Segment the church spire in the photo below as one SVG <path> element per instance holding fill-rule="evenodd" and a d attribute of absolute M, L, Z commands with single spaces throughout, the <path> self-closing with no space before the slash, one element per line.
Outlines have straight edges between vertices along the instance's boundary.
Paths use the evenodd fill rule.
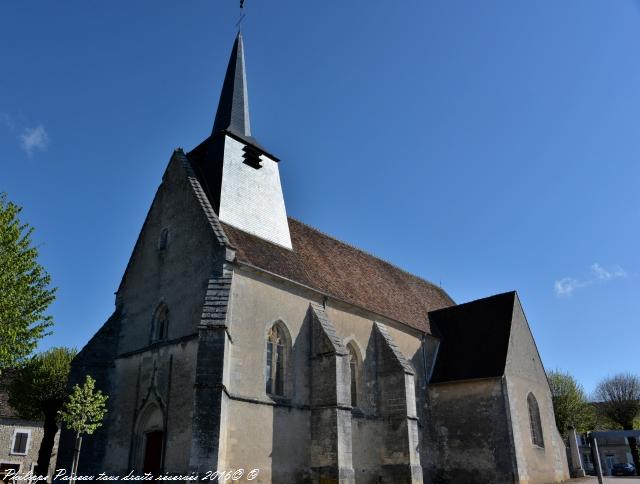
<path fill-rule="evenodd" d="M 250 127 L 245 64 L 242 33 L 238 32 L 231 54 L 223 84 L 215 119 L 212 134 L 187 155 L 190 160 L 219 220 L 238 229 L 289 249 L 292 247 L 277 158 L 261 147 L 251 135 Z"/>
<path fill-rule="evenodd" d="M 229 131 L 235 135 L 250 138 L 251 136 L 248 99 L 243 42 L 242 33 L 239 31 L 235 40 L 229 61 L 223 85 L 212 131 L 213 136 L 220 131 Z"/>

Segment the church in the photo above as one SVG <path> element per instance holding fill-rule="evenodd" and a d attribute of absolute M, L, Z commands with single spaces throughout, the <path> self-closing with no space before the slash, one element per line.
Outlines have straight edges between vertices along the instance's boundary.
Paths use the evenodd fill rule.
<path fill-rule="evenodd" d="M 78 474 L 100 473 L 207 476 L 208 471 L 235 472 L 239 482 L 282 483 L 556 483 L 569 478 L 565 447 L 555 425 L 551 396 L 543 366 L 517 293 L 509 292 L 457 305 L 443 289 L 288 216 L 280 180 L 280 160 L 256 139 L 251 130 L 243 37 L 239 32 L 234 42 L 210 136 L 189 152 L 178 149 L 172 154 L 143 225 L 116 294 L 114 312 L 80 352 L 72 365 L 71 385 L 91 374 L 109 397 L 105 425 L 83 443 Z M 62 432 L 57 467 L 70 468 L 74 446 L 74 435 Z"/>

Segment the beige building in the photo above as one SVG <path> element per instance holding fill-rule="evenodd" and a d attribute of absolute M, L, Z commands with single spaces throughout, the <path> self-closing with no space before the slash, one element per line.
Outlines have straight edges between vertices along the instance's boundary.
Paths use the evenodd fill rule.
<path fill-rule="evenodd" d="M 541 360 L 515 291 L 457 306 L 443 289 L 287 216 L 279 175 L 280 161 L 257 142 L 250 129 L 243 45 L 240 33 L 233 47 L 211 136 L 188 154 L 176 149 L 170 160 L 117 291 L 115 312 L 75 359 L 71 381 L 81 381 L 88 372 L 110 396 L 106 425 L 83 445 L 80 472 L 199 474 L 216 471 L 243 473 L 256 469 L 255 482 L 274 483 L 324 482 L 358 483 L 483 482 L 555 483 L 568 478 L 565 450 L 555 426 L 549 389 Z M 63 434 L 57 467 L 70 467 L 73 436 Z"/>
<path fill-rule="evenodd" d="M 7 380 L 6 373 L 0 383 L 0 482 L 4 481 L 7 471 L 11 470 L 21 474 L 25 474 L 35 469 L 37 463 L 40 446 L 44 432 L 43 421 L 22 420 L 9 404 L 6 384 Z M 56 461 L 57 441 L 57 436 L 52 457 L 52 462 Z"/>
<path fill-rule="evenodd" d="M 628 438 L 623 435 L 615 436 L 616 431 L 608 431 L 609 436 L 598 438 L 598 445 L 599 455 L 602 466 L 602 471 L 604 475 L 611 475 L 614 464 L 626 463 L 633 464 L 633 460 L 629 445 Z M 585 471 L 590 474 L 595 474 L 596 470 L 594 463 L 594 459 L 587 435 L 581 435 L 579 438 L 579 451 L 582 465 Z"/>

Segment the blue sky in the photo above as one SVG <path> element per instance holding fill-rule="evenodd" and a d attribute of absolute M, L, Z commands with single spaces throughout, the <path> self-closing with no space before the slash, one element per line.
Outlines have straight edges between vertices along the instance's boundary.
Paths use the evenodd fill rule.
<path fill-rule="evenodd" d="M 253 133 L 262 144 L 279 157 L 288 213 L 444 287 L 458 303 L 513 289 L 518 290 L 546 367 L 570 371 L 589 391 L 601 377 L 621 371 L 638 371 L 640 180 L 640 4 L 633 1 L 545 0 L 310 2 L 247 0 L 244 32 Z M 60 291 L 51 310 L 58 324 L 40 348 L 58 345 L 82 346 L 113 310 L 113 295 L 173 148 L 192 149 L 210 132 L 238 15 L 237 2 L 219 0 L 179 2 L 166 0 L 45 2 L 0 2 L 0 190 L 24 207 L 23 218 L 35 227 L 42 260 Z"/>

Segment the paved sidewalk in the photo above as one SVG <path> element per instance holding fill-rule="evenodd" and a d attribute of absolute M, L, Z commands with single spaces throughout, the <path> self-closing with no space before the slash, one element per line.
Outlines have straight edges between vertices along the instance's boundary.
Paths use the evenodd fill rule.
<path fill-rule="evenodd" d="M 603 482 L 606 484 L 622 484 L 621 480 L 635 481 L 640 482 L 640 477 L 604 477 Z M 573 479 L 567 481 L 571 484 L 576 483 L 586 483 L 593 484 L 598 482 L 597 477 L 589 477 Z"/>

